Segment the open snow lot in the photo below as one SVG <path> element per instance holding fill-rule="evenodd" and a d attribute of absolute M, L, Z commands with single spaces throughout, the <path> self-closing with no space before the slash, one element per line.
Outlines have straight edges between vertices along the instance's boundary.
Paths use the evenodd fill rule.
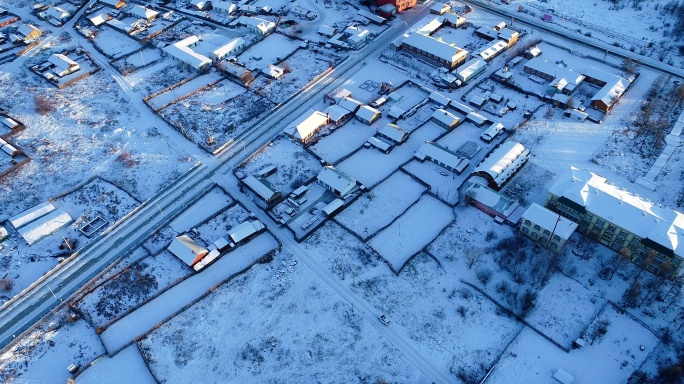
<path fill-rule="evenodd" d="M 430 196 L 423 196 L 402 215 L 389 226 L 380 232 L 369 241 L 369 245 L 381 255 L 390 265 L 395 272 L 402 269 L 407 260 L 425 247 L 438 236 L 443 229 L 455 218 L 451 207 L 447 206 Z"/>
<path fill-rule="evenodd" d="M 353 118 L 341 127 L 336 128 L 334 132 L 318 140 L 316 144 L 310 147 L 310 150 L 318 156 L 329 163 L 333 164 L 343 157 L 347 155 L 363 145 L 368 139 L 376 133 L 377 130 Z"/>
<path fill-rule="evenodd" d="M 529 329 L 524 329 L 506 351 L 487 382 L 492 384 L 527 383 L 549 383 L 553 381 L 551 377 L 557 369 L 561 368 L 574 376 L 577 383 L 594 383 L 625 382 L 634 370 L 638 368 L 658 342 L 657 338 L 649 331 L 627 316 L 619 314 L 612 306 L 607 306 L 590 327 L 588 331 L 599 334 L 594 340 L 581 349 L 575 349 L 567 353 L 559 349 L 543 338 Z"/>
<path fill-rule="evenodd" d="M 0 356 L 0 380 L 5 382 L 46 383 L 65 383 L 71 375 L 66 368 L 71 364 L 84 366 L 98 356 L 103 355 L 104 349 L 94 331 L 85 320 L 71 319 L 68 311 L 61 311 L 49 318 L 47 322 L 42 325 Z"/>
<path fill-rule="evenodd" d="M 403 164 L 411 159 L 415 153 L 425 141 L 434 139 L 444 130 L 435 124 L 430 125 L 426 125 L 415 131 L 410 136 L 408 141 L 394 148 L 389 154 L 385 154 L 375 149 L 369 148 L 362 148 L 336 166 L 338 168 L 344 172 L 360 181 L 365 186 L 371 188 L 387 177 Z"/>
<path fill-rule="evenodd" d="M 538 294 L 535 307 L 526 318 L 528 322 L 562 345 L 570 348 L 573 341 L 579 337 L 582 332 L 589 324 L 605 303 L 602 299 L 596 298 L 592 292 L 575 281 L 556 273 Z"/>
<path fill-rule="evenodd" d="M 281 135 L 273 141 L 269 147 L 257 155 L 251 158 L 237 169 L 236 174 L 241 171 L 245 175 L 251 175 L 264 168 L 271 165 L 275 165 L 279 168 L 274 175 L 268 177 L 268 181 L 284 195 L 289 193 L 316 175 L 322 170 L 322 166 L 316 158 L 310 154 L 299 144 Z"/>
<path fill-rule="evenodd" d="M 140 43 L 124 34 L 108 26 L 104 25 L 97 32 L 92 40 L 93 44 L 107 56 L 110 58 L 115 59 L 130 53 L 143 47 Z"/>
<path fill-rule="evenodd" d="M 395 172 L 394 174 L 369 192 L 363 195 L 335 217 L 336 221 L 365 240 L 389 224 L 404 212 L 420 198 L 426 188 L 412 179 L 403 172 Z"/>
<path fill-rule="evenodd" d="M 112 65 L 123 74 L 127 75 L 136 71 L 140 68 L 162 59 L 161 49 L 145 48 L 137 54 L 134 54 L 116 61 L 112 62 Z"/>
<path fill-rule="evenodd" d="M 124 315 L 146 301 L 154 297 L 169 286 L 191 274 L 191 269 L 169 252 L 162 252 L 161 254 L 147 257 L 129 266 L 100 285 L 75 304 L 76 308 L 87 316 L 93 327 L 97 329 L 102 327 Z"/>
<path fill-rule="evenodd" d="M 214 216 L 234 203 L 234 199 L 227 194 L 221 189 L 216 187 L 211 190 L 194 204 L 169 223 L 170 227 L 179 234 L 186 232 Z"/>
<path fill-rule="evenodd" d="M 371 382 L 415 382 L 422 376 L 394 347 L 390 345 L 357 313 L 330 288 L 324 285 L 307 267 L 303 267 L 286 251 L 276 256 L 270 264 L 254 266 L 245 274 L 220 287 L 204 299 L 143 339 L 140 346 L 155 376 L 162 381 L 190 381 L 207 371 L 212 372 L 212 379 L 217 382 L 266 382 L 299 383 L 303 382 L 344 383 L 352 381 Z"/>
<path fill-rule="evenodd" d="M 184 79 L 194 75 L 190 69 L 179 65 L 173 59 L 166 57 L 151 65 L 129 74 L 125 76 L 125 80 L 134 90 L 142 95 L 151 95 L 179 82 Z"/>
<path fill-rule="evenodd" d="M 446 170 L 442 167 L 428 160 L 421 162 L 417 160 L 412 160 L 401 168 L 409 174 L 414 176 L 423 182 L 429 185 L 431 193 L 438 197 L 449 204 L 453 205 L 459 202 L 459 197 L 458 188 L 462 185 L 462 180 L 466 177 L 468 173 L 464 172 L 463 176 L 458 176 L 454 173 Z"/>
<path fill-rule="evenodd" d="M 431 258 L 422 253 L 410 261 L 398 276 L 391 272 L 366 245 L 335 223 L 327 223 L 303 243 L 308 250 L 317 255 L 321 263 L 359 295 L 387 314 L 393 321 L 392 327 L 399 333 L 420 343 L 424 355 L 428 356 L 435 364 L 454 375 L 454 382 L 476 382 L 483 377 L 487 370 L 510 341 L 515 337 L 521 326 L 506 316 L 499 315 L 494 305 L 475 292 L 466 287 L 455 278 L 466 268 L 460 267 L 451 271 L 445 271 Z"/>
<path fill-rule="evenodd" d="M 211 72 L 204 75 L 200 75 L 172 89 L 170 89 L 147 100 L 147 103 L 156 111 L 157 111 L 171 104 L 184 99 L 197 92 L 198 92 L 209 84 L 214 83 L 221 79 L 222 75 L 218 72 Z"/>
<path fill-rule="evenodd" d="M 250 70 L 258 70 L 267 71 L 269 64 L 274 65 L 279 63 L 298 49 L 302 41 L 290 38 L 279 33 L 272 33 L 263 40 L 252 46 L 238 56 L 238 61 Z"/>
<path fill-rule="evenodd" d="M 123 383 L 154 384 L 156 381 L 149 371 L 136 345 L 131 345 L 120 352 L 113 357 L 103 356 L 78 375 L 75 381 L 78 384 L 112 384 Z"/>

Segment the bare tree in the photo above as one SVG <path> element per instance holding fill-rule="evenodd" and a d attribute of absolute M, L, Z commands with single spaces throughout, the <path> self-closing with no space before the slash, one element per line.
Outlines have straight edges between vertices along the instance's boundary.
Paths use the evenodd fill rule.
<path fill-rule="evenodd" d="M 469 248 L 464 250 L 463 254 L 466 264 L 469 269 L 472 269 L 473 266 L 477 264 L 484 254 L 483 249 L 481 248 Z"/>

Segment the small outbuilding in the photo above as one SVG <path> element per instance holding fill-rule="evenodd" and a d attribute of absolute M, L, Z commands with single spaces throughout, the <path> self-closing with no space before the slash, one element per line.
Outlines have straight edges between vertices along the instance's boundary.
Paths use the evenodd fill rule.
<path fill-rule="evenodd" d="M 191 267 L 200 261 L 203 257 L 207 255 L 209 251 L 197 243 L 188 236 L 186 235 L 182 235 L 175 238 L 168 247 L 168 250 L 182 261 Z"/>
<path fill-rule="evenodd" d="M 368 125 L 372 125 L 372 123 L 381 117 L 381 112 L 375 108 L 365 105 L 360 107 L 356 113 L 355 117 L 360 121 Z"/>

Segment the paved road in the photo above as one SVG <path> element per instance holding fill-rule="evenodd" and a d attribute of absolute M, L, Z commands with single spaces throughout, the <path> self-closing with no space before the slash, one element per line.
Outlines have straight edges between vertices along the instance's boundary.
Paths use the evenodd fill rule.
<path fill-rule="evenodd" d="M 158 229 L 164 226 L 200 197 L 212 185 L 211 176 L 227 172 L 230 168 L 229 161 L 237 155 L 253 151 L 275 136 L 300 114 L 321 100 L 323 95 L 338 87 L 346 80 L 345 75 L 362 69 L 364 60 L 377 58 L 383 48 L 403 32 L 404 24 L 396 23 L 361 50 L 354 52 L 318 82 L 304 90 L 235 139 L 233 143 L 219 158 L 210 160 L 171 184 L 135 210 L 109 230 L 6 303 L 0 309 L 0 347 L 5 347 L 17 336 L 28 329 L 114 261 L 131 251 Z M 417 21 L 430 10 L 426 6 L 408 13 L 409 24 Z M 112 75 L 113 70 L 107 61 L 96 55 L 103 66 Z M 71 30 L 75 20 L 83 13 L 83 8 L 63 29 Z M 130 88 L 120 83 L 118 76 L 113 76 L 122 87 L 128 96 L 132 96 Z"/>

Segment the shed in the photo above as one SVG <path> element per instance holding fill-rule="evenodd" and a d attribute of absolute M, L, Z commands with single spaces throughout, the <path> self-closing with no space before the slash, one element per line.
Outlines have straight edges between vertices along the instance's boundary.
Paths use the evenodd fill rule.
<path fill-rule="evenodd" d="M 175 238 L 168 247 L 168 250 L 182 261 L 186 263 L 187 265 L 192 266 L 201 260 L 205 256 L 207 255 L 209 251 L 197 243 L 188 236 L 186 235 L 182 235 Z"/>
<path fill-rule="evenodd" d="M 336 124 L 340 124 L 345 117 L 349 116 L 351 112 L 344 108 L 338 105 L 332 105 L 327 107 L 324 113 L 326 113 L 328 117 L 330 123 Z"/>
<path fill-rule="evenodd" d="M 368 125 L 370 125 L 376 120 L 381 117 L 381 112 L 376 109 L 366 105 L 363 105 L 356 113 L 356 118 L 360 121 Z"/>
<path fill-rule="evenodd" d="M 564 116 L 578 121 L 580 122 L 584 122 L 588 116 L 588 114 L 584 112 L 580 111 L 576 109 L 568 109 L 564 111 Z"/>
<path fill-rule="evenodd" d="M 328 114 L 319 111 L 315 111 L 300 123 L 293 127 L 286 128 L 284 132 L 294 138 L 306 144 L 310 140 L 312 136 L 320 130 L 320 128 L 328 124 Z"/>
<path fill-rule="evenodd" d="M 447 148 L 433 142 L 426 141 L 419 149 L 416 153 L 415 157 L 421 160 L 426 159 L 448 170 L 461 174 L 469 164 L 469 160 L 456 154 Z"/>
<path fill-rule="evenodd" d="M 256 220 L 251 221 L 246 221 L 240 224 L 228 231 L 228 235 L 235 244 L 238 244 L 249 239 L 254 235 L 266 228 L 260 221 Z"/>
<path fill-rule="evenodd" d="M 495 190 L 499 190 L 525 163 L 529 159 L 530 153 L 522 144 L 512 141 L 506 141 L 490 153 L 480 164 L 474 171 L 473 175 L 482 177 L 486 179 L 489 187 Z"/>
<path fill-rule="evenodd" d="M 333 36 L 337 33 L 337 29 L 336 28 L 325 25 L 324 25 L 319 28 L 317 33 L 322 36 L 329 38 Z"/>
<path fill-rule="evenodd" d="M 59 77 L 63 77 L 79 70 L 80 68 L 78 63 L 72 60 L 63 54 L 54 54 L 49 57 L 49 61 L 55 66 L 54 71 Z"/>
<path fill-rule="evenodd" d="M 474 78 L 485 70 L 487 65 L 486 61 L 478 57 L 475 57 L 464 64 L 458 69 L 456 74 L 458 79 L 464 83 Z"/>
<path fill-rule="evenodd" d="M 469 102 L 472 105 L 478 108 L 480 108 L 485 104 L 486 100 L 485 98 L 477 95 L 474 95 L 470 97 Z"/>
<path fill-rule="evenodd" d="M 447 97 L 438 92 L 434 91 L 427 97 L 431 100 L 443 107 L 445 107 L 449 105 L 450 99 Z"/>
<path fill-rule="evenodd" d="M 471 122 L 477 126 L 480 127 L 485 124 L 488 120 L 487 118 L 473 111 L 473 112 L 468 113 L 466 116 L 466 120 L 470 121 Z"/>
<path fill-rule="evenodd" d="M 384 153 L 388 153 L 390 152 L 392 148 L 392 144 L 385 140 L 385 139 L 373 136 L 367 140 L 367 144 L 379 150 Z"/>
<path fill-rule="evenodd" d="M 271 183 L 266 180 L 251 175 L 242 180 L 242 183 L 262 200 L 268 204 L 273 203 L 281 197 L 281 193 L 271 185 Z"/>
<path fill-rule="evenodd" d="M 344 205 L 344 204 L 343 200 L 339 199 L 334 199 L 332 202 L 327 205 L 322 209 L 323 213 L 327 216 L 330 216 L 338 212 Z"/>
<path fill-rule="evenodd" d="M 347 97 L 340 99 L 337 104 L 341 107 L 345 109 L 346 109 L 352 113 L 356 113 L 363 104 L 363 103 L 354 99 L 350 97 Z"/>
<path fill-rule="evenodd" d="M 480 138 L 484 141 L 488 143 L 492 141 L 504 128 L 503 124 L 498 122 L 494 122 L 493 124 L 484 131 Z"/>
<path fill-rule="evenodd" d="M 491 93 L 489 97 L 489 100 L 494 102 L 497 103 L 501 103 L 503 100 L 503 96 L 499 94 L 495 93 Z"/>
<path fill-rule="evenodd" d="M 574 381 L 574 376 L 569 373 L 563 369 L 562 368 L 558 368 L 554 373 L 552 377 L 559 383 L 562 384 L 572 384 Z"/>
<path fill-rule="evenodd" d="M 398 119 L 407 111 L 395 105 L 389 108 L 391 109 L 388 112 L 388 117 L 392 118 L 393 119 Z"/>

